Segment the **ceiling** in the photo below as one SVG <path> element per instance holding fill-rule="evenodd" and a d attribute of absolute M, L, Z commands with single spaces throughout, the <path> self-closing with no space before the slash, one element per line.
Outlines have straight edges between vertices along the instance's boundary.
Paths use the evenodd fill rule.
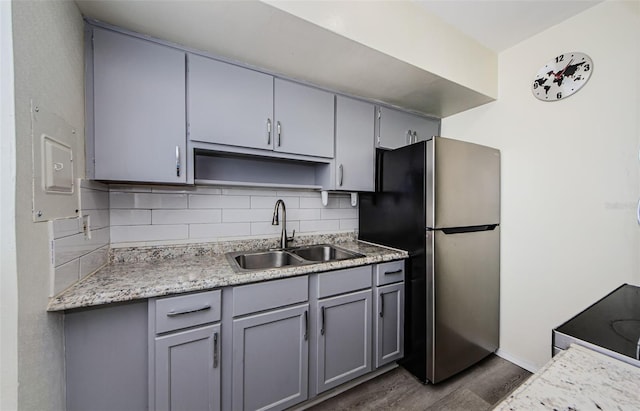
<path fill-rule="evenodd" d="M 499 53 L 534 35 L 543 31 L 603 1 L 604 0 L 415 0 L 421 6 L 487 47 Z"/>
<path fill-rule="evenodd" d="M 190 50 L 255 67 L 270 73 L 284 76 L 356 96 L 383 102 L 441 118 L 490 102 L 493 98 L 414 64 L 331 31 L 261 2 L 240 0 L 234 1 L 205 0 L 75 0 L 84 17 L 183 46 Z M 424 7 L 425 18 L 436 15 L 447 23 L 496 51 L 506 48 L 597 3 L 593 1 L 538 0 L 486 1 L 453 0 L 445 1 L 421 0 L 419 4 Z M 548 10 L 543 17 L 538 7 Z M 364 1 L 357 6 L 367 8 Z"/>

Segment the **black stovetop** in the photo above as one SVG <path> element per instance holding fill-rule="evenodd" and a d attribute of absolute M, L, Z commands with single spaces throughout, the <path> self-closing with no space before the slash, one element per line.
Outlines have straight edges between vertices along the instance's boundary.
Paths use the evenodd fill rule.
<path fill-rule="evenodd" d="M 555 329 L 562 333 L 632 358 L 637 359 L 640 336 L 640 287 L 624 284 L 613 291 L 591 306 Z"/>

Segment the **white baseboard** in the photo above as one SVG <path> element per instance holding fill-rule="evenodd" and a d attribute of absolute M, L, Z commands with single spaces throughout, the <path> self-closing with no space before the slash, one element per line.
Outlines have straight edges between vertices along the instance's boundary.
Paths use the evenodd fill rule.
<path fill-rule="evenodd" d="M 523 368 L 532 373 L 537 372 L 540 367 L 533 364 L 507 352 L 502 349 L 497 349 L 496 355 Z"/>

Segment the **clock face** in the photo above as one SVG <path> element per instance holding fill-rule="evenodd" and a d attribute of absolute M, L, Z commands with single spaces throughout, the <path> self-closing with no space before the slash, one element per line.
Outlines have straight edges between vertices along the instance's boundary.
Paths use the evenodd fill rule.
<path fill-rule="evenodd" d="M 583 53 L 575 52 L 569 52 L 557 56 L 538 71 L 532 84 L 532 91 L 535 97 L 543 101 L 557 101 L 566 98 L 575 93 L 583 86 L 587 83 L 593 69 L 593 63 L 589 56 Z"/>

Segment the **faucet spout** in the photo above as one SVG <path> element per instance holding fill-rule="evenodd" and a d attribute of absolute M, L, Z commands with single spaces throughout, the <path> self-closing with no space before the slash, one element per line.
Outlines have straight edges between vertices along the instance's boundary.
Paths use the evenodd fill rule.
<path fill-rule="evenodd" d="M 286 207 L 284 202 L 282 199 L 278 199 L 275 204 L 272 220 L 272 225 L 279 225 L 279 214 L 280 206 L 282 209 L 282 227 L 280 239 L 280 248 L 287 248 L 288 244 L 288 241 L 292 241 L 295 235 L 295 229 L 293 232 L 291 238 L 287 237 L 286 228 Z"/>

